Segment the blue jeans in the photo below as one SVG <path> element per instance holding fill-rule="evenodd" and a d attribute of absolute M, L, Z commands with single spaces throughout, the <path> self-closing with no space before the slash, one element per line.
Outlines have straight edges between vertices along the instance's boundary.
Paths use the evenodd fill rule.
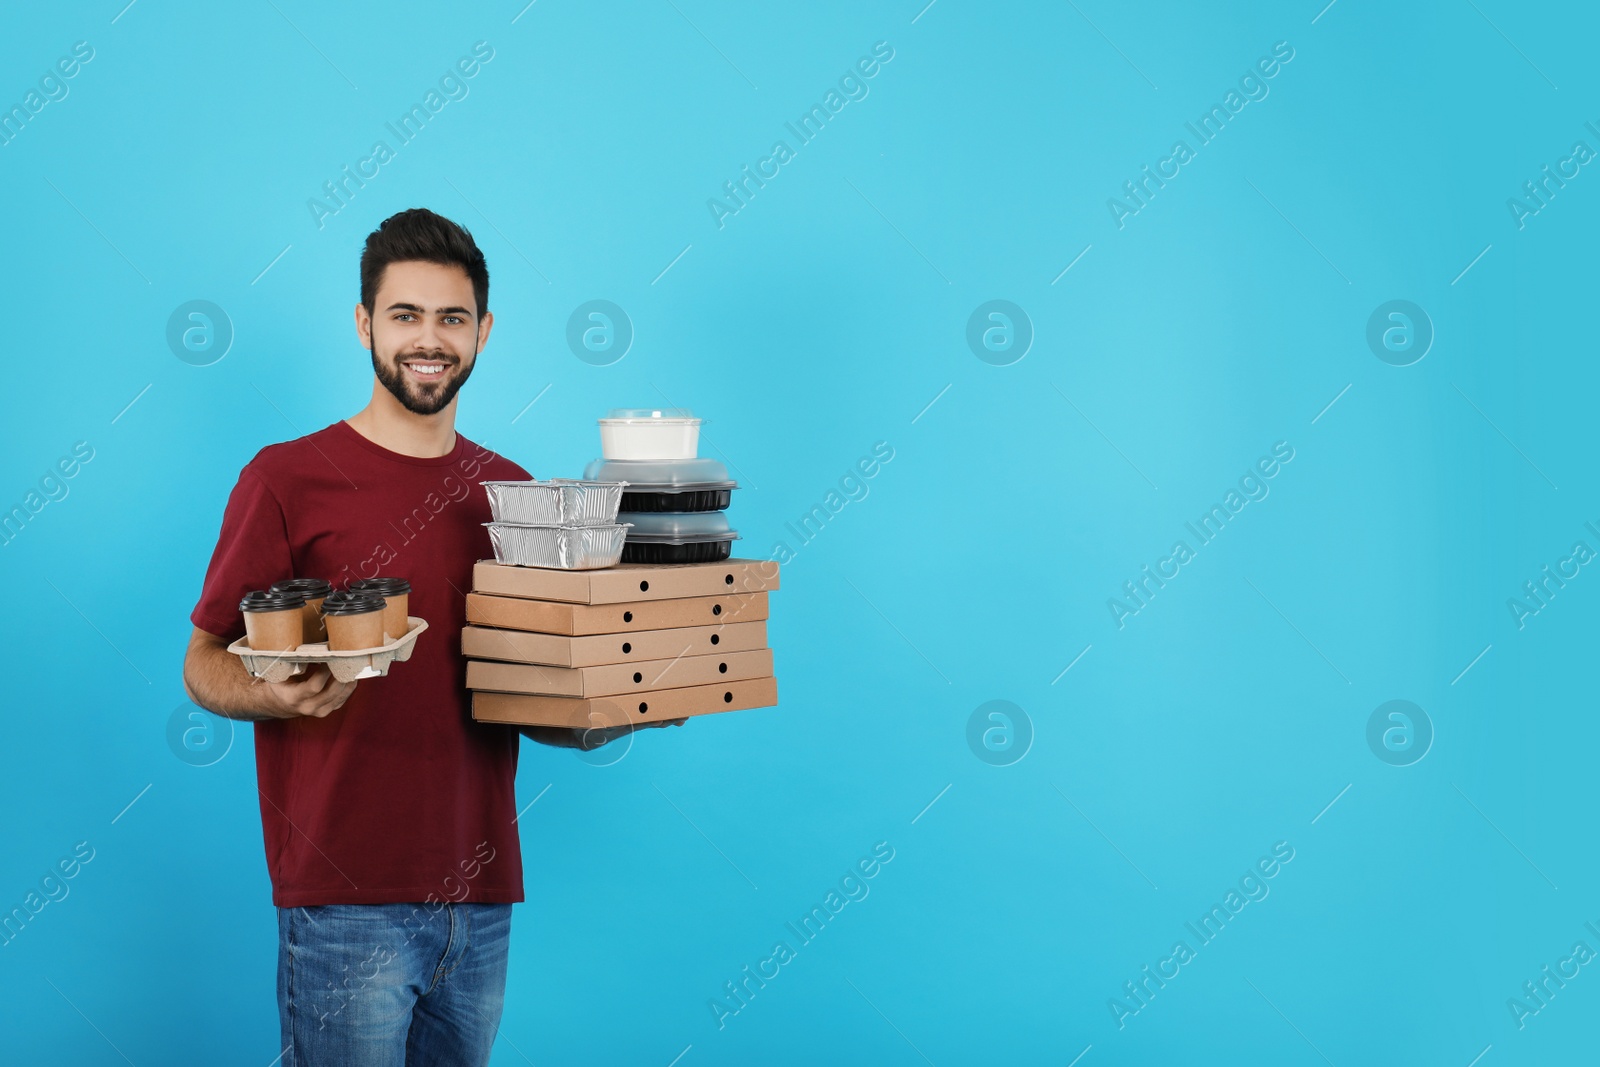
<path fill-rule="evenodd" d="M 437 904 L 333 905 L 278 910 L 280 943 L 277 985 L 283 1067 L 414 1067 L 487 1065 L 502 1013 L 512 904 L 443 903 Z"/>

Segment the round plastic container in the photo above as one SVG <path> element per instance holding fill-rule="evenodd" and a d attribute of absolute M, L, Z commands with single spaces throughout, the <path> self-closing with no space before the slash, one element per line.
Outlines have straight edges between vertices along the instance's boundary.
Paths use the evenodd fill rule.
<path fill-rule="evenodd" d="M 668 460 L 696 458 L 701 421 L 688 409 L 664 408 L 618 408 L 610 411 L 606 417 L 599 419 L 602 453 L 605 459 L 630 460 Z"/>
<path fill-rule="evenodd" d="M 733 541 L 741 536 L 730 527 L 725 513 L 720 510 L 694 513 L 672 512 L 619 513 L 619 520 L 631 524 L 620 560 L 625 563 L 690 563 L 719 561 L 729 558 Z"/>
<path fill-rule="evenodd" d="M 588 464 L 585 477 L 625 483 L 620 500 L 620 510 L 624 512 L 703 512 L 720 510 L 729 507 L 732 491 L 737 485 L 722 462 L 707 458 L 694 458 L 685 460 L 636 461 L 597 459 Z"/>

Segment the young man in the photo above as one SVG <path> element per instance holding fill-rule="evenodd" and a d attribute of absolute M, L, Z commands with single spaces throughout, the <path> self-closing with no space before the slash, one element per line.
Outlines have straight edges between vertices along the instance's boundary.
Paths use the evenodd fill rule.
<path fill-rule="evenodd" d="M 284 1066 L 487 1064 L 503 1006 L 511 905 L 524 899 L 514 792 L 519 732 L 470 719 L 459 641 L 473 562 L 490 554 L 483 480 L 529 478 L 522 468 L 454 432 L 458 397 L 491 333 L 486 261 L 466 229 L 425 209 L 395 214 L 368 237 L 361 261 L 361 301 L 355 308 L 356 333 L 371 357 L 375 380 L 370 401 L 357 415 L 301 439 L 266 447 L 244 468 L 229 500 L 198 605 L 183 674 L 192 701 L 222 716 L 253 721 L 263 830 L 280 936 L 277 983 Z M 276 685 L 252 680 L 226 646 L 244 632 L 238 605 L 245 593 L 292 577 L 329 579 L 337 587 L 378 575 L 410 581 L 410 612 L 430 622 L 411 659 L 382 678 L 340 684 L 323 667 Z M 526 726 L 522 731 L 542 743 L 588 749 L 630 729 L 577 731 Z"/>

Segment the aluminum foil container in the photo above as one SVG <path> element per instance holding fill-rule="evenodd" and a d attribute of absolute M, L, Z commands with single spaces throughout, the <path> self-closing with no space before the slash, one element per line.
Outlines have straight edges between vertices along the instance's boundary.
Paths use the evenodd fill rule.
<path fill-rule="evenodd" d="M 601 526 L 615 523 L 625 482 L 584 481 L 568 479 L 551 479 L 546 481 L 490 481 L 482 483 L 488 495 L 492 516 L 496 522 L 526 525 L 570 526 Z"/>
<path fill-rule="evenodd" d="M 504 564 L 571 570 L 599 569 L 616 565 L 620 559 L 629 524 L 570 526 L 523 524 L 493 522 L 486 523 L 497 562 Z"/>

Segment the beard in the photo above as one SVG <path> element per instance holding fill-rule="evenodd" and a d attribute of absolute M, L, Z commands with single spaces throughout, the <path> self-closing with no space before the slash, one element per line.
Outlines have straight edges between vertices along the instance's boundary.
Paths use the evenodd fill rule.
<path fill-rule="evenodd" d="M 416 382 L 408 378 L 400 365 L 398 356 L 385 360 L 378 356 L 375 345 L 372 354 L 373 369 L 377 378 L 392 395 L 410 412 L 424 416 L 437 414 L 449 404 L 469 378 L 475 364 L 475 360 L 463 369 L 461 360 L 440 350 L 429 353 L 406 353 L 407 358 L 420 358 L 444 363 L 446 367 L 438 381 Z"/>

